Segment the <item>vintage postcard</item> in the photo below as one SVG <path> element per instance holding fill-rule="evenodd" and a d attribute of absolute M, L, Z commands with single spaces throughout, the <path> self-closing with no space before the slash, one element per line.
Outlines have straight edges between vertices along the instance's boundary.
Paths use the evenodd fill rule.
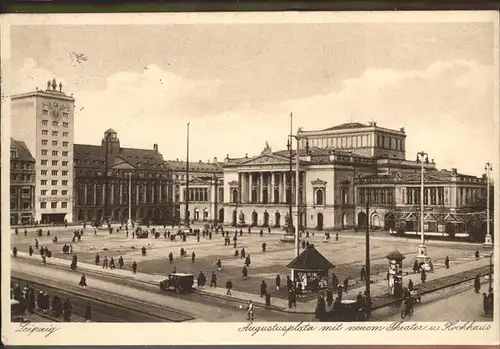
<path fill-rule="evenodd" d="M 126 344 L 130 345 L 187 344 L 497 344 L 499 339 L 498 302 L 499 134 L 499 13 L 485 12 L 218 13 L 196 14 L 8 15 L 1 17 L 2 131 L 2 309 L 2 337 L 5 344 Z"/>

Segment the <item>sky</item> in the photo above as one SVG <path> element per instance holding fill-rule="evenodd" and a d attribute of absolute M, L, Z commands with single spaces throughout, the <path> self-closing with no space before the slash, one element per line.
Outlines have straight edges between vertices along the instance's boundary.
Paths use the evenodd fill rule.
<path fill-rule="evenodd" d="M 498 81 L 494 53 L 494 23 L 319 23 L 108 25 L 26 25 L 11 27 L 10 94 L 45 89 L 47 80 L 54 78 L 64 84 L 63 91 L 75 97 L 75 143 L 100 144 L 105 129 L 116 129 L 123 147 L 150 148 L 157 142 L 164 159 L 186 159 L 186 124 L 190 122 L 190 161 L 259 155 L 267 140 L 274 151 L 286 148 L 290 112 L 294 114 L 293 129 L 317 130 L 352 121 L 366 123 L 374 120 L 379 126 L 407 130 L 406 158 L 414 160 L 418 151 L 425 150 L 436 162 L 438 168 L 458 168 L 459 172 L 477 175 L 483 174 L 485 162 L 495 160 L 497 147 L 495 135 L 498 125 L 495 112 L 495 85 Z"/>

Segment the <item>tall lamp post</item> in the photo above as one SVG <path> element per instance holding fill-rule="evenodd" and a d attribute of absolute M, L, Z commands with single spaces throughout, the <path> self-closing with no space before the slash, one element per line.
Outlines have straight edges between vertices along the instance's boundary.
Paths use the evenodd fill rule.
<path fill-rule="evenodd" d="M 132 172 L 129 172 L 128 175 L 128 222 L 127 224 L 131 226 L 132 226 L 132 208 L 131 201 L 132 197 L 131 190 L 132 192 L 132 187 L 131 182 L 132 184 L 131 176 L 132 178 Z"/>
<path fill-rule="evenodd" d="M 290 134 L 288 138 L 287 145 L 289 152 L 289 180 L 288 180 L 290 187 L 290 196 L 288 197 L 289 201 L 289 208 L 287 226 L 287 234 L 290 235 L 296 234 L 293 221 L 293 215 L 292 217 L 293 212 L 292 187 L 292 180 L 293 166 L 292 137 L 293 115 L 291 112 L 290 117 Z M 286 186 L 285 188 L 285 197 L 286 195 Z"/>
<path fill-rule="evenodd" d="M 300 184 L 300 155 L 299 151 L 300 145 L 300 140 L 305 139 L 307 140 L 307 138 L 300 136 L 298 131 L 296 135 L 289 135 L 294 138 L 295 138 L 297 142 L 296 147 L 296 186 L 295 190 L 296 202 L 296 208 L 297 216 L 295 234 L 295 246 L 296 258 L 300 253 L 299 229 L 301 224 L 300 213 L 301 215 L 300 208 L 300 190 L 299 192 Z M 308 145 L 306 145 L 306 154 L 308 150 Z"/>
<path fill-rule="evenodd" d="M 108 168 L 109 144 L 110 133 L 106 133 L 105 136 L 105 159 L 104 180 L 104 192 L 103 190 L 104 197 L 104 201 L 103 220 L 106 221 L 109 225 L 108 216 Z"/>
<path fill-rule="evenodd" d="M 424 164 L 429 164 L 428 158 L 428 154 L 423 151 L 417 153 L 417 157 L 416 162 L 421 164 L 421 177 L 420 200 L 420 221 L 421 237 L 421 241 L 418 246 L 416 260 L 420 263 L 418 264 L 425 263 L 429 263 L 430 259 L 427 254 L 427 248 L 425 244 L 424 233 L 424 173 L 425 169 L 424 168 Z"/>
<path fill-rule="evenodd" d="M 369 191 L 368 193 L 366 203 L 366 215 L 367 219 L 366 224 L 365 249 L 365 266 L 366 270 L 365 285 L 366 297 L 368 301 L 367 308 L 367 313 L 370 314 L 371 312 L 371 299 L 370 295 L 371 291 L 370 286 L 370 229 L 369 211 L 370 199 L 371 196 Z"/>
<path fill-rule="evenodd" d="M 493 247 L 493 243 L 491 234 L 490 229 L 490 183 L 489 181 L 490 177 L 490 173 L 492 170 L 492 166 L 490 162 L 487 162 L 485 166 L 486 175 L 487 179 L 487 206 L 486 210 L 487 210 L 486 214 L 487 216 L 486 229 L 486 233 L 485 240 L 483 246 L 488 247 Z"/>
<path fill-rule="evenodd" d="M 188 229 L 189 229 L 190 225 L 189 208 L 189 132 L 190 122 L 188 122 L 187 125 L 187 145 L 186 166 L 186 195 L 185 199 L 186 203 L 185 208 L 185 223 Z"/>

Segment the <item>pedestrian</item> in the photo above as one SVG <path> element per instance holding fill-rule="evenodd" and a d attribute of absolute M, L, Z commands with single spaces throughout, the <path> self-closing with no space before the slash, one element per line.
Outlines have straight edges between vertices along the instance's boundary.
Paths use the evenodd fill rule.
<path fill-rule="evenodd" d="M 450 269 L 449 268 L 450 261 L 448 256 L 446 256 L 445 260 L 445 264 L 444 262 L 446 269 Z"/>
<path fill-rule="evenodd" d="M 87 285 L 86 280 L 85 274 L 82 274 L 79 284 L 79 286 L 85 289 Z"/>
<path fill-rule="evenodd" d="M 326 309 L 326 304 L 323 295 L 322 295 L 318 296 L 315 312 L 315 318 L 319 321 L 323 321 L 325 317 Z"/>
<path fill-rule="evenodd" d="M 253 304 L 251 300 L 249 300 L 246 310 L 247 314 L 247 320 L 252 321 L 254 320 Z"/>
<path fill-rule="evenodd" d="M 245 259 L 245 264 L 248 268 L 251 263 L 250 255 L 248 255 Z"/>
<path fill-rule="evenodd" d="M 124 261 L 122 256 L 120 256 L 118 261 L 120 269 L 122 269 L 124 265 Z"/>
<path fill-rule="evenodd" d="M 192 263 L 195 263 L 195 256 L 196 258 L 195 252 L 192 252 L 191 259 L 192 259 Z"/>
<path fill-rule="evenodd" d="M 75 255 L 73 255 L 72 261 L 70 266 L 71 270 L 76 270 L 77 268 L 77 256 Z M 42 257 L 45 258 L 45 255 Z"/>
<path fill-rule="evenodd" d="M 106 255 L 103 261 L 103 269 L 107 269 L 108 267 L 108 259 Z"/>
<path fill-rule="evenodd" d="M 489 301 L 487 296 L 486 293 L 484 293 L 482 294 L 483 298 L 483 307 L 484 315 L 487 316 L 489 312 Z"/>
<path fill-rule="evenodd" d="M 480 276 L 481 275 L 477 274 L 474 279 L 474 287 L 475 293 L 479 293 L 481 287 L 480 280 Z"/>
<path fill-rule="evenodd" d="M 423 268 L 422 267 L 421 276 L 421 282 L 424 283 L 425 283 L 427 276 L 426 270 Z"/>
<path fill-rule="evenodd" d="M 37 239 L 35 237 L 35 249 L 38 249 L 39 247 L 39 243 Z"/>
<path fill-rule="evenodd" d="M 302 243 L 302 249 L 305 249 L 306 245 L 305 239 L 304 241 L 303 239 L 301 245 Z"/>
<path fill-rule="evenodd" d="M 133 274 L 136 274 L 137 272 L 137 264 L 135 260 L 132 265 L 132 270 Z"/>
<path fill-rule="evenodd" d="M 262 252 L 266 252 L 266 243 L 264 243 L 266 242 L 262 243 Z"/>
<path fill-rule="evenodd" d="M 110 259 L 110 264 L 109 262 L 110 266 L 110 269 L 115 269 L 115 264 L 114 259 L 112 256 Z"/>
<path fill-rule="evenodd" d="M 288 291 L 293 288 L 293 283 L 289 275 L 287 275 L 287 281 L 286 279 L 287 285 L 287 291 Z"/>
<path fill-rule="evenodd" d="M 409 279 L 408 285 L 408 289 L 409 291 L 413 291 L 414 287 L 414 285 L 412 279 Z"/>
<path fill-rule="evenodd" d="M 478 259 L 480 258 L 479 250 L 478 252 L 476 249 L 475 254 L 475 258 Z"/>
<path fill-rule="evenodd" d="M 248 270 L 246 266 L 244 265 L 242 269 L 242 271 L 243 279 L 247 279 L 248 275 Z"/>
<path fill-rule="evenodd" d="M 69 299 L 70 298 L 67 298 L 63 306 L 64 318 L 64 322 L 70 322 L 70 320 L 72 313 L 72 305 Z"/>
<path fill-rule="evenodd" d="M 211 282 L 210 286 L 214 288 L 216 288 L 217 281 L 217 277 L 215 273 L 216 272 L 212 272 L 211 278 Z"/>
<path fill-rule="evenodd" d="M 29 248 L 29 256 L 32 256 L 34 251 L 32 245 L 30 245 Z"/>
<path fill-rule="evenodd" d="M 418 272 L 420 268 L 419 269 L 419 264 L 417 260 L 415 260 L 413 266 L 413 272 L 416 273 Z"/>
<path fill-rule="evenodd" d="M 242 248 L 241 250 L 240 257 L 241 255 L 241 259 L 245 258 L 246 252 L 244 248 Z"/>
<path fill-rule="evenodd" d="M 332 273 L 332 288 L 335 289 L 337 288 L 339 282 L 338 278 L 335 273 Z"/>
<path fill-rule="evenodd" d="M 278 273 L 275 280 L 276 284 L 276 290 L 279 291 L 280 289 L 281 279 L 279 274 Z"/>
<path fill-rule="evenodd" d="M 231 295 L 231 290 L 233 286 L 232 283 L 231 279 L 230 281 L 229 279 L 226 283 L 226 288 L 227 290 L 226 295 Z"/>
<path fill-rule="evenodd" d="M 174 253 L 170 252 L 168 257 L 169 259 L 170 264 L 172 264 L 174 259 L 173 254 Z"/>
<path fill-rule="evenodd" d="M 349 277 L 346 277 L 343 282 L 343 288 L 346 294 L 348 293 Z"/>
<path fill-rule="evenodd" d="M 17 247 L 14 246 L 13 251 L 13 256 L 16 257 L 17 257 L 17 251 L 18 253 Z"/>
<path fill-rule="evenodd" d="M 365 281 L 366 279 L 366 269 L 365 265 L 363 265 L 360 272 L 360 279 L 361 281 Z"/>
<path fill-rule="evenodd" d="M 216 264 L 218 271 L 221 271 L 222 269 L 222 264 L 220 259 L 219 259 Z"/>
<path fill-rule="evenodd" d="M 141 250 L 142 252 L 142 256 L 146 256 L 146 248 L 143 246 Z"/>
<path fill-rule="evenodd" d="M 265 281 L 263 280 L 262 279 L 260 290 L 260 297 L 262 297 L 266 295 L 267 293 L 267 285 Z"/>

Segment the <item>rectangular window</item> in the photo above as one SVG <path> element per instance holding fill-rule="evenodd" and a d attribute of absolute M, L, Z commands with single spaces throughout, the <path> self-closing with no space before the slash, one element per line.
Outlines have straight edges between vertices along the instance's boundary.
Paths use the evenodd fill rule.
<path fill-rule="evenodd" d="M 58 160 L 52 160 L 52 166 L 57 166 L 58 164 Z"/>
<path fill-rule="evenodd" d="M 46 176 L 47 174 L 47 170 L 41 170 L 41 174 L 42 176 Z"/>
<path fill-rule="evenodd" d="M 40 208 L 43 209 L 45 209 L 47 207 L 47 203 L 45 202 L 41 202 L 40 204 Z"/>
<path fill-rule="evenodd" d="M 444 205 L 444 188 L 438 188 L 438 205 Z"/>
<path fill-rule="evenodd" d="M 62 166 L 68 166 L 68 161 L 62 161 Z"/>
<path fill-rule="evenodd" d="M 63 137 L 68 137 L 68 132 L 63 132 Z"/>
<path fill-rule="evenodd" d="M 68 147 L 69 146 L 69 142 L 65 142 L 67 141 L 63 142 L 63 147 Z"/>
<path fill-rule="evenodd" d="M 48 124 L 48 120 L 42 120 L 42 124 L 43 126 L 47 126 Z"/>
<path fill-rule="evenodd" d="M 42 135 L 48 135 L 48 130 L 42 130 Z"/>
<path fill-rule="evenodd" d="M 69 127 L 69 123 L 65 122 L 63 122 L 63 126 L 64 128 L 68 128 Z"/>
<path fill-rule="evenodd" d="M 58 141 L 56 140 L 52 140 L 52 146 L 57 146 L 58 145 Z"/>
<path fill-rule="evenodd" d="M 57 186 L 58 182 L 58 180 L 52 180 L 51 183 L 51 185 L 56 186 Z"/>
<path fill-rule="evenodd" d="M 52 156 L 58 156 L 58 151 L 52 151 Z"/>
<path fill-rule="evenodd" d="M 52 131 L 52 136 L 58 136 L 58 131 Z"/>
<path fill-rule="evenodd" d="M 68 190 L 62 190 L 61 193 L 62 196 L 66 196 L 68 192 Z"/>
<path fill-rule="evenodd" d="M 63 118 L 67 119 L 69 115 L 68 114 L 67 112 L 63 112 L 63 114 L 62 112 Z"/>
<path fill-rule="evenodd" d="M 48 140 L 42 140 L 41 143 L 43 145 L 47 145 L 48 144 Z"/>
<path fill-rule="evenodd" d="M 67 186 L 68 184 L 68 180 L 62 180 L 62 184 L 63 186 Z"/>
<path fill-rule="evenodd" d="M 47 165 L 48 161 L 49 160 L 41 160 L 41 165 Z"/>
<path fill-rule="evenodd" d="M 62 156 L 67 157 L 68 155 L 68 151 L 63 151 L 62 154 Z"/>
<path fill-rule="evenodd" d="M 68 174 L 68 171 L 62 171 L 62 175 L 65 176 L 69 175 Z"/>
<path fill-rule="evenodd" d="M 41 155 L 47 155 L 47 150 L 41 150 Z"/>
<path fill-rule="evenodd" d="M 41 185 L 47 185 L 47 180 L 41 180 Z"/>
<path fill-rule="evenodd" d="M 43 189 L 45 190 L 41 190 L 41 194 L 42 196 L 46 195 L 47 191 L 48 190 Z"/>
<path fill-rule="evenodd" d="M 57 176 L 58 174 L 58 170 L 52 170 L 51 172 L 52 176 Z"/>
<path fill-rule="evenodd" d="M 28 202 L 24 202 L 23 205 L 23 209 L 29 209 L 30 204 Z"/>
<path fill-rule="evenodd" d="M 61 208 L 67 208 L 67 202 L 62 202 L 61 204 Z"/>
<path fill-rule="evenodd" d="M 54 121 L 52 122 L 52 126 L 53 126 L 57 127 L 58 125 L 58 121 Z"/>
<path fill-rule="evenodd" d="M 48 115 L 48 110 L 44 109 L 42 111 L 42 115 L 44 116 Z M 45 119 L 44 121 L 46 121 Z"/>
<path fill-rule="evenodd" d="M 58 191 L 59 190 L 51 190 L 51 195 L 55 196 L 56 194 L 57 196 Z"/>
<path fill-rule="evenodd" d="M 53 209 L 57 208 L 57 202 L 51 202 L 51 208 Z"/>
<path fill-rule="evenodd" d="M 424 205 L 428 205 L 429 204 L 428 202 L 428 198 L 429 192 L 428 188 L 424 188 Z"/>

